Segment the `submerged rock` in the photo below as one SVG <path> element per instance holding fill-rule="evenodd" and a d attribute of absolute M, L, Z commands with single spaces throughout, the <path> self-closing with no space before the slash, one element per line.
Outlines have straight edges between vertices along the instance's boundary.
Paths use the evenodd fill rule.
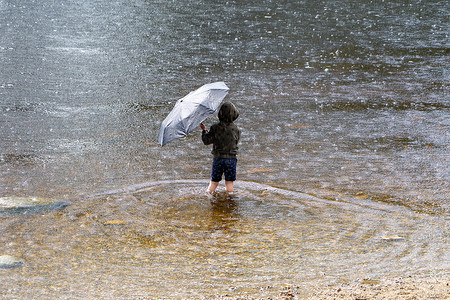
<path fill-rule="evenodd" d="M 16 268 L 22 266 L 23 263 L 15 258 L 15 257 L 8 255 L 1 255 L 0 258 L 0 268 L 5 268 L 3 269 L 12 268 Z"/>
<path fill-rule="evenodd" d="M 66 202 L 58 201 L 53 199 L 34 197 L 0 197 L 0 212 L 19 212 L 23 211 L 44 210 L 62 209 L 68 205 Z"/>

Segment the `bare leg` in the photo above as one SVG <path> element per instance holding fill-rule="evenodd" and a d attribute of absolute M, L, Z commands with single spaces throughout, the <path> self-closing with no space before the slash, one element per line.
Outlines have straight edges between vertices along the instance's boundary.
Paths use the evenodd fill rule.
<path fill-rule="evenodd" d="M 213 193 L 215 191 L 219 184 L 219 182 L 210 181 L 209 187 L 208 187 L 207 191 L 211 193 Z"/>
<path fill-rule="evenodd" d="M 233 191 L 233 183 L 235 182 L 231 181 L 225 181 L 226 191 L 230 193 L 234 192 Z"/>

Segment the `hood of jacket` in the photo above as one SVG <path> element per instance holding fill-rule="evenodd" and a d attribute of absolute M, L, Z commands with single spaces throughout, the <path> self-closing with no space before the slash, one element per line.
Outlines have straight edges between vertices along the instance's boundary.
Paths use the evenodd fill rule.
<path fill-rule="evenodd" d="M 220 121 L 227 123 L 231 123 L 236 120 L 239 116 L 239 112 L 233 103 L 229 102 L 224 102 L 221 106 L 219 110 L 218 117 Z"/>

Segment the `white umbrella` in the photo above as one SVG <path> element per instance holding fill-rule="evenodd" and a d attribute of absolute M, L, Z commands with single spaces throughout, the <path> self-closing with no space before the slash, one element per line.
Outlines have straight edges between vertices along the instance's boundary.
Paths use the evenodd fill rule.
<path fill-rule="evenodd" d="M 161 145 L 162 146 L 178 138 L 185 136 L 202 123 L 207 117 L 215 112 L 219 107 L 222 101 L 228 93 L 229 89 L 224 82 L 216 82 L 214 83 L 206 84 L 182 98 L 178 100 L 172 110 L 162 123 L 159 131 L 158 140 Z"/>

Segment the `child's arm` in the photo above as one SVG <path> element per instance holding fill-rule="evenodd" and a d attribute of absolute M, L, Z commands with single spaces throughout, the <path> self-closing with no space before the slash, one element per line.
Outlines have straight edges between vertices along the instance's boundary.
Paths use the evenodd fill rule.
<path fill-rule="evenodd" d="M 202 123 L 201 122 L 200 127 L 202 130 L 202 140 L 205 145 L 208 145 L 213 143 L 214 141 L 214 135 L 213 130 L 214 126 L 212 126 L 210 131 L 208 133 L 206 126 Z"/>

